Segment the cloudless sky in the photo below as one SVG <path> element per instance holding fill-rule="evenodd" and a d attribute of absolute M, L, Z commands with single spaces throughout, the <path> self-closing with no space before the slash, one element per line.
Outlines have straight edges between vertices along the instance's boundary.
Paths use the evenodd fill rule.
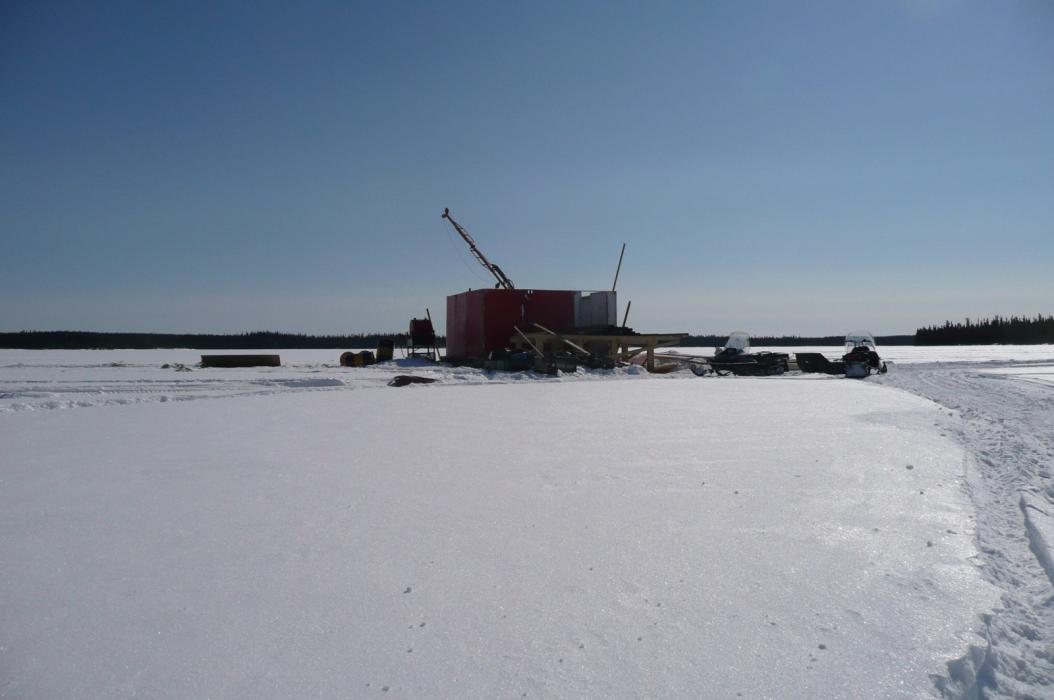
<path fill-rule="evenodd" d="M 645 331 L 835 334 L 858 327 L 891 334 L 951 318 L 1054 312 L 1054 2 L 1009 2 L 536 2 L 522 3 L 302 2 L 67 2 L 0 0 L 0 330 L 49 329 L 198 332 L 264 329 L 332 333 L 402 329 L 428 306 L 442 327 L 446 294 L 493 285 L 440 215 L 446 206 L 520 288 L 609 289 L 622 242 L 629 244 L 619 284 L 620 302 L 633 301 L 629 325 Z"/>

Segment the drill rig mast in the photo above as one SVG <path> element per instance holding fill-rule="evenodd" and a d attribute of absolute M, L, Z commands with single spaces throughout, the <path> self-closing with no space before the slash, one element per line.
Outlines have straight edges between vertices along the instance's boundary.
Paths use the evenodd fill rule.
<path fill-rule="evenodd" d="M 448 208 L 445 208 L 442 217 L 450 222 L 453 227 L 467 244 L 470 250 L 479 263 L 491 273 L 497 281 L 495 287 L 510 290 L 514 289 L 513 283 L 498 266 L 490 262 L 479 249 L 474 240 L 464 228 L 460 225 L 450 216 Z"/>

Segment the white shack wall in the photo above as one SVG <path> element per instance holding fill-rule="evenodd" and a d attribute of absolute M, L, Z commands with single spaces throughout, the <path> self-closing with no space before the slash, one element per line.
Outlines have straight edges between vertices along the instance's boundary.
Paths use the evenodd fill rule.
<path fill-rule="evenodd" d="M 598 291 L 594 292 L 581 292 L 575 299 L 575 327 L 581 327 L 617 325 L 617 293 L 613 291 Z"/>

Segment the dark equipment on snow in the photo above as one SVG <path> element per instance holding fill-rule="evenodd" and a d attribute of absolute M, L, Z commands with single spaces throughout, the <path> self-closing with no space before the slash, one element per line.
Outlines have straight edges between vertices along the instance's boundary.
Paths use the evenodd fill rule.
<path fill-rule="evenodd" d="M 391 361 L 394 356 L 394 340 L 390 338 L 383 338 L 378 341 L 378 345 L 376 355 L 378 362 L 382 362 Z"/>
<path fill-rule="evenodd" d="M 280 355 L 201 355 L 201 367 L 220 367 L 224 368 L 245 367 L 268 366 L 280 366 Z"/>
<path fill-rule="evenodd" d="M 342 353 L 339 359 L 340 365 L 344 367 L 362 367 L 374 364 L 377 361 L 373 352 L 368 350 L 363 350 L 358 352 L 346 352 Z"/>
<path fill-rule="evenodd" d="M 845 353 L 840 360 L 831 360 L 819 353 L 796 353 L 796 359 L 799 369 L 806 373 L 820 373 L 844 376 L 848 378 L 864 378 L 873 373 L 886 373 L 888 369 L 887 364 L 878 355 L 875 342 L 871 333 L 863 331 L 848 333 L 845 340 Z"/>
<path fill-rule="evenodd" d="M 845 372 L 845 362 L 841 360 L 834 361 L 830 360 L 821 353 L 810 353 L 796 353 L 795 355 L 799 370 L 805 373 L 821 373 L 835 375 L 843 375 Z"/>
<path fill-rule="evenodd" d="M 777 375 L 785 373 L 789 367 L 789 355 L 784 353 L 762 352 L 752 353 L 750 349 L 749 336 L 740 330 L 731 334 L 725 346 L 719 349 L 712 358 L 708 358 L 708 363 L 713 372 L 719 375 L 733 374 L 737 376 L 756 376 Z"/>
<path fill-rule="evenodd" d="M 845 377 L 850 378 L 864 378 L 868 376 L 874 371 L 880 373 L 885 373 L 887 369 L 886 365 L 878 355 L 874 338 L 869 332 L 859 331 L 847 334 L 845 341 L 846 345 L 846 353 L 843 357 L 845 365 Z"/>
<path fill-rule="evenodd" d="M 401 387 L 413 384 L 426 384 L 433 383 L 437 380 L 433 378 L 421 377 L 410 375 L 398 375 L 388 382 L 387 386 L 396 387 Z"/>
<path fill-rule="evenodd" d="M 439 360 L 439 353 L 437 345 L 436 336 L 430 315 L 430 311 L 426 308 L 426 319 L 411 319 L 409 329 L 408 338 L 409 346 L 407 350 L 407 357 L 428 359 L 434 362 Z"/>

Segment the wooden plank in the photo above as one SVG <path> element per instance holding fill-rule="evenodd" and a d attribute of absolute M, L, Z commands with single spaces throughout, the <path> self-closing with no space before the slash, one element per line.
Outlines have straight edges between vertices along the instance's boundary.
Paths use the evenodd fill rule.
<path fill-rule="evenodd" d="M 537 323 L 533 323 L 533 325 L 545 332 L 555 337 L 563 342 L 576 351 L 588 357 L 594 355 L 592 353 L 561 335 Z"/>
<path fill-rule="evenodd" d="M 532 345 L 539 344 L 554 337 L 588 358 L 595 357 L 582 345 L 607 344 L 614 352 L 609 357 L 619 363 L 626 364 L 632 358 L 642 353 L 654 353 L 655 348 L 675 345 L 683 339 L 685 333 L 647 334 L 601 334 L 575 333 L 559 334 L 536 323 L 534 325 L 542 331 L 519 332 L 522 339 Z"/>
<path fill-rule="evenodd" d="M 544 359 L 544 353 L 516 326 L 513 328 L 534 351 L 539 357 Z"/>

